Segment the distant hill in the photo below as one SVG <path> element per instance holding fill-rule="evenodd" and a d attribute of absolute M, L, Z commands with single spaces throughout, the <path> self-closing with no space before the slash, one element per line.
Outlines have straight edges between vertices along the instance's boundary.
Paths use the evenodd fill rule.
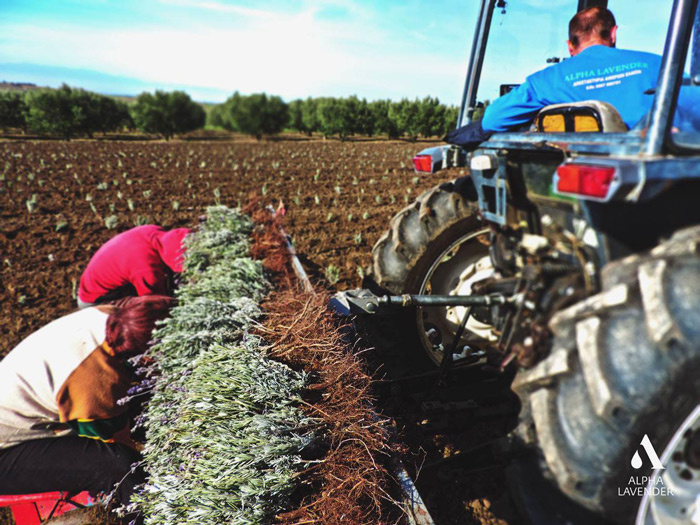
<path fill-rule="evenodd" d="M 8 82 L 4 80 L 0 82 L 0 91 L 30 91 L 32 90 L 43 89 L 35 84 L 26 82 Z"/>
<path fill-rule="evenodd" d="M 23 92 L 44 89 L 55 89 L 44 86 L 37 86 L 36 84 L 28 82 L 10 82 L 2 80 L 4 81 L 0 81 L 0 92 L 8 91 Z M 137 96 L 127 95 L 116 95 L 106 94 L 105 96 L 130 104 L 134 102 Z M 197 102 L 204 107 L 205 111 L 209 112 L 218 103 L 201 102 Z"/>
<path fill-rule="evenodd" d="M 17 85 L 34 85 L 34 87 L 25 90 L 39 89 L 45 86 L 57 87 L 60 83 L 65 83 L 72 87 L 81 87 L 87 90 L 106 95 L 128 102 L 143 91 L 152 92 L 157 89 L 165 91 L 182 90 L 186 92 L 196 101 L 225 100 L 233 91 L 194 85 L 173 84 L 140 80 L 94 70 L 26 63 L 0 63 L 0 78 L 4 84 Z M 19 90 L 23 89 L 9 88 Z"/>

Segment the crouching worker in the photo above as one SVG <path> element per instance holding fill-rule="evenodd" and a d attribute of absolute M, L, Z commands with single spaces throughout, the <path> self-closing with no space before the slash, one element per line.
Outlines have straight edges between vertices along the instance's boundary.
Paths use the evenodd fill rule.
<path fill-rule="evenodd" d="M 111 492 L 118 483 L 115 495 L 120 502 L 126 504 L 135 486 L 145 481 L 141 468 L 132 468 L 141 458 L 130 432 L 128 409 L 118 402 L 136 382 L 127 359 L 146 351 L 155 322 L 166 317 L 175 300 L 164 295 L 124 299 L 121 307 L 106 305 L 79 310 L 54 321 L 27 337 L 0 362 L 0 495 L 66 491 Z"/>
<path fill-rule="evenodd" d="M 89 262 L 81 277 L 78 294 L 78 308 L 111 302 L 122 297 L 153 295 L 171 295 L 173 275 L 182 272 L 184 252 L 183 240 L 191 231 L 185 227 L 168 231 L 157 225 L 144 225 L 129 230 L 117 235 L 99 248 Z"/>

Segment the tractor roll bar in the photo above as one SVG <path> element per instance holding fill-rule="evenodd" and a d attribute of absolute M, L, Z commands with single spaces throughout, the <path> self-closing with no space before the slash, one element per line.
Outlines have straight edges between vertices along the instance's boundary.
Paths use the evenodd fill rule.
<path fill-rule="evenodd" d="M 645 140 L 643 151 L 645 155 L 656 156 L 661 154 L 671 127 L 676 107 L 676 97 L 682 81 L 683 69 L 695 16 L 698 0 L 675 0 L 674 3 L 661 66 L 659 78 L 657 82 L 656 94 L 652 107 L 648 133 Z"/>
<path fill-rule="evenodd" d="M 477 91 L 484 59 L 493 13 L 497 0 L 482 0 L 471 50 L 465 85 L 462 98 L 460 112 L 457 124 L 457 128 L 466 124 L 465 120 L 470 120 L 476 103 Z"/>
<path fill-rule="evenodd" d="M 691 57 L 690 72 L 693 85 L 700 85 L 700 9 L 696 13 L 693 28 L 693 37 L 691 51 Z"/>

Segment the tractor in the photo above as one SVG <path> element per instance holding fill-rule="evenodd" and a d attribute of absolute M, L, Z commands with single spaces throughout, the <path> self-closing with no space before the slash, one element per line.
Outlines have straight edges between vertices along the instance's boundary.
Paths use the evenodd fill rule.
<path fill-rule="evenodd" d="M 417 172 L 436 176 L 436 186 L 398 213 L 374 247 L 364 289 L 340 293 L 334 299 L 335 307 L 348 313 L 376 316 L 394 308 L 402 311 L 401 331 L 413 341 L 404 351 L 425 369 L 448 374 L 452 368 L 489 366 L 502 372 L 520 403 L 518 423 L 509 436 L 510 445 L 529 452 L 515 471 L 538 481 L 519 481 L 520 501 L 533 502 L 532 490 L 541 501 L 538 523 L 606 522 L 647 524 L 700 523 L 700 130 L 680 129 L 673 123 L 680 90 L 700 90 L 700 13 L 697 0 L 651 1 L 589 1 L 481 0 L 457 127 L 479 118 L 486 99 L 509 91 L 525 67 L 533 72 L 565 58 L 551 55 L 553 41 L 563 48 L 567 21 L 576 11 L 594 5 L 609 6 L 618 16 L 623 44 L 625 27 L 634 26 L 636 14 L 648 11 L 659 24 L 668 15 L 668 29 L 658 48 L 662 63 L 650 111 L 638 125 L 628 130 L 613 107 L 593 100 L 544 108 L 528 127 L 495 134 L 471 151 L 450 144 L 422 151 L 413 160 Z M 452 180 L 440 179 L 441 171 L 460 167 L 467 174 Z M 512 59 L 489 63 L 497 49 L 510 49 Z M 615 8 L 637 9 L 625 18 Z M 520 30 L 534 45 L 516 40 Z M 544 490 L 558 493 L 563 503 L 552 496 Z"/>

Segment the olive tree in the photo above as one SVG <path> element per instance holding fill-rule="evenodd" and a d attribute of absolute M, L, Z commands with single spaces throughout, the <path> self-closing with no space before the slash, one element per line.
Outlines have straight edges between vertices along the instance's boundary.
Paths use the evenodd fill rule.
<path fill-rule="evenodd" d="M 423 98 L 418 104 L 418 118 L 417 129 L 423 137 L 431 137 L 441 135 L 444 127 L 445 113 L 445 106 L 441 104 L 437 98 L 428 97 Z"/>
<path fill-rule="evenodd" d="M 48 89 L 29 92 L 26 96 L 27 111 L 26 116 L 27 125 L 34 133 L 53 135 L 58 135 L 68 140 L 81 131 L 82 115 L 80 109 L 74 106 L 73 90 L 65 84 L 57 89 Z"/>
<path fill-rule="evenodd" d="M 400 135 L 398 125 L 395 118 L 390 115 L 390 108 L 393 103 L 389 100 L 377 100 L 370 103 L 369 107 L 374 125 L 374 134 L 381 134 L 386 135 L 390 138 L 398 138 Z"/>
<path fill-rule="evenodd" d="M 459 116 L 460 107 L 455 106 L 447 106 L 445 110 L 442 129 L 439 135 L 445 135 L 456 128 Z"/>
<path fill-rule="evenodd" d="M 203 127 L 206 120 L 206 114 L 201 105 L 193 101 L 185 92 L 180 91 L 166 92 L 156 90 L 155 94 L 143 93 L 138 97 L 131 111 L 134 122 L 137 128 L 144 132 L 160 134 L 167 140 L 176 134 L 191 131 Z"/>
<path fill-rule="evenodd" d="M 310 135 L 309 131 L 306 127 L 303 120 L 303 109 L 304 101 L 300 99 L 292 100 L 288 105 L 289 117 L 288 125 L 290 129 Z"/>
<path fill-rule="evenodd" d="M 406 134 L 414 141 L 420 133 L 420 125 L 419 104 L 415 101 L 411 101 L 407 99 L 402 99 L 401 101 L 392 103 L 389 109 L 389 118 L 393 120 L 396 124 L 399 136 Z"/>
<path fill-rule="evenodd" d="M 314 132 L 320 131 L 320 123 L 318 113 L 318 99 L 309 97 L 303 101 L 301 109 L 301 116 L 303 125 L 309 136 Z"/>
<path fill-rule="evenodd" d="M 15 128 L 23 129 L 26 125 L 25 115 L 26 107 L 23 96 L 17 92 L 5 91 L 7 92 L 0 92 L 0 129 Z"/>
<path fill-rule="evenodd" d="M 259 139 L 264 135 L 270 135 L 278 133 L 284 129 L 289 119 L 289 112 L 288 105 L 278 96 L 273 96 L 262 93 L 245 95 L 235 92 L 225 103 L 226 112 L 225 122 L 228 128 L 247 134 L 252 135 Z"/>

